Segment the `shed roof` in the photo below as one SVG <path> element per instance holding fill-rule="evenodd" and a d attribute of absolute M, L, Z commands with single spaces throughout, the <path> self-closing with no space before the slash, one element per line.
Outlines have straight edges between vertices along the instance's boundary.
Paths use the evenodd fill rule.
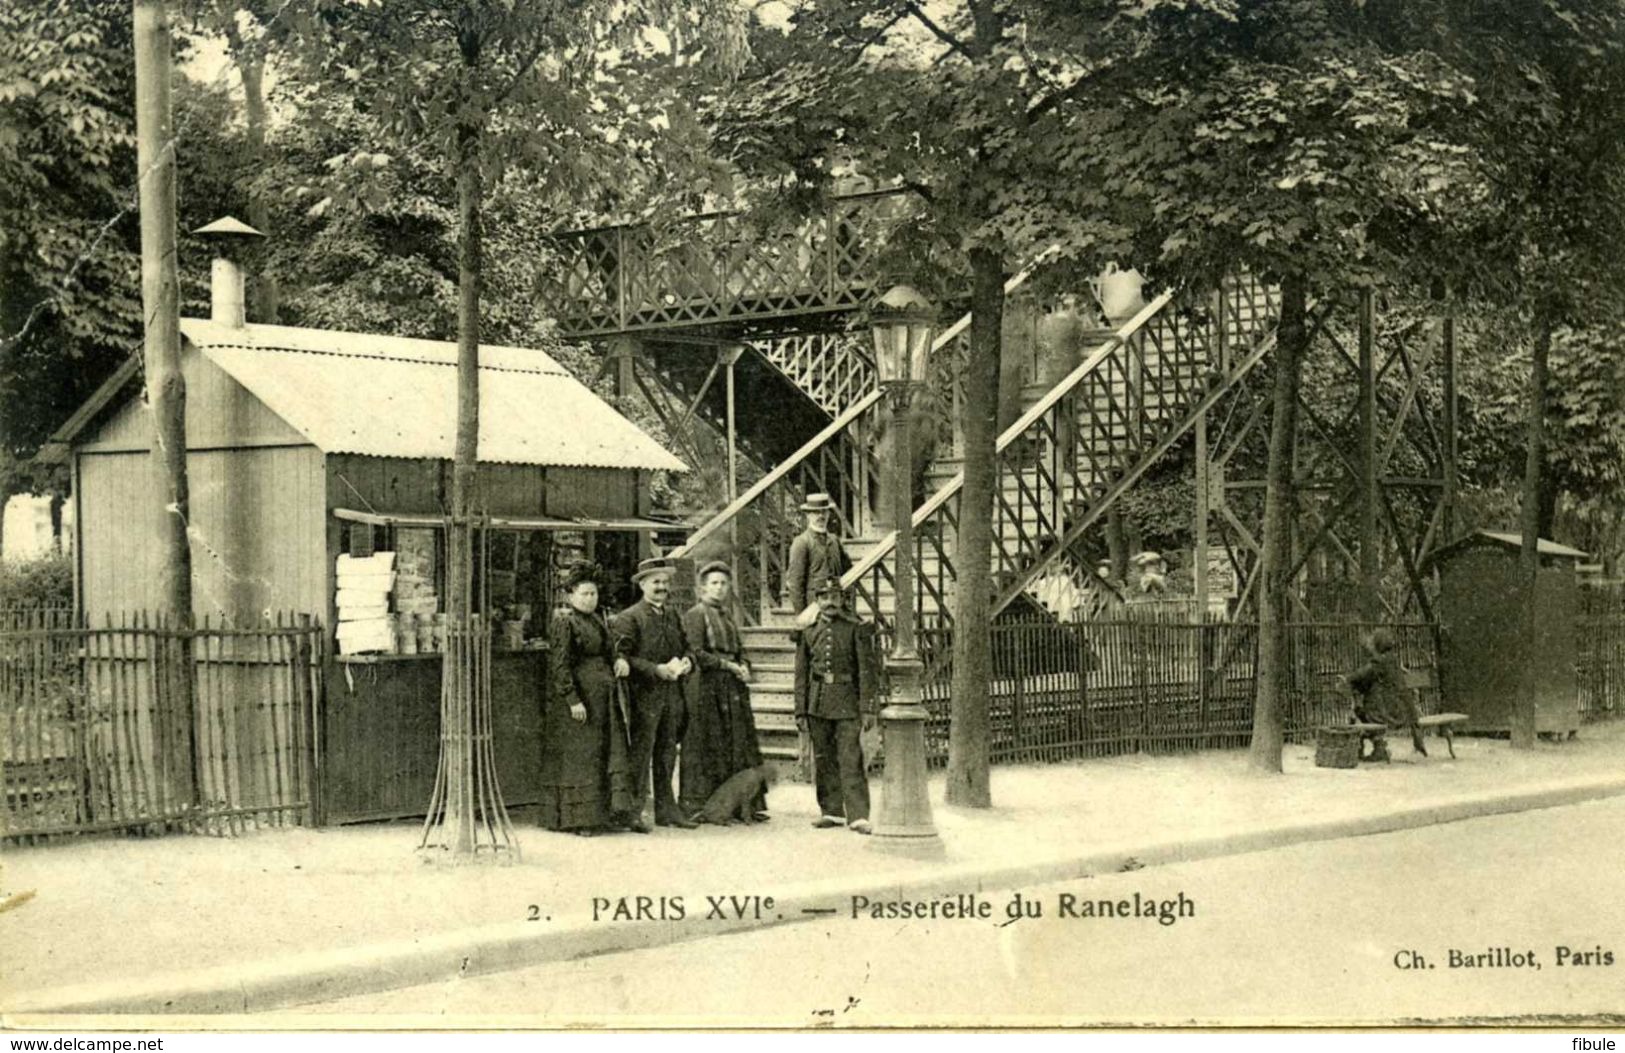
<path fill-rule="evenodd" d="M 1448 560 L 1460 552 L 1478 548 L 1501 549 L 1513 554 L 1521 550 L 1522 536 L 1514 533 L 1479 530 L 1471 533 L 1435 551 L 1428 560 L 1430 564 Z M 1537 538 L 1537 554 L 1544 559 L 1580 560 L 1588 558 L 1589 553 L 1543 538 Z"/>
<path fill-rule="evenodd" d="M 456 345 L 445 342 L 316 329 L 250 324 L 239 328 L 200 319 L 182 319 L 181 334 L 202 353 L 324 452 L 393 457 L 451 459 L 454 453 L 457 408 Z M 684 464 L 587 388 L 554 359 L 538 349 L 481 346 L 479 458 L 480 462 L 686 471 Z"/>

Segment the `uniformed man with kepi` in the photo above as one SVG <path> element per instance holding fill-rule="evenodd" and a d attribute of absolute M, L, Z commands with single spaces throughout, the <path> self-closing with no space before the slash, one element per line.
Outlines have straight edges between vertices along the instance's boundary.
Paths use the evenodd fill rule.
<path fill-rule="evenodd" d="M 859 732 L 873 727 L 877 700 L 873 626 L 860 620 L 846 608 L 846 598 L 838 578 L 829 577 L 817 589 L 818 618 L 798 638 L 795 666 L 795 717 L 798 730 L 809 737 L 813 753 L 815 786 L 821 817 L 812 825 L 828 829 L 845 825 L 859 834 L 870 834 L 869 794 Z"/>

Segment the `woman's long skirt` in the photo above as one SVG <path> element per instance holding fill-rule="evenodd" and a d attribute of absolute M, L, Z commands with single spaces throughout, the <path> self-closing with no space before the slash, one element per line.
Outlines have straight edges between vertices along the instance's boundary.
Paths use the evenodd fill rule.
<path fill-rule="evenodd" d="M 630 813 L 634 807 L 625 724 L 614 699 L 615 681 L 608 663 L 600 657 L 585 660 L 575 673 L 580 695 L 588 716 L 583 723 L 572 720 L 567 703 L 552 697 L 544 705 L 539 814 L 540 825 L 557 831 L 602 827 Z"/>
<path fill-rule="evenodd" d="M 762 760 L 747 687 L 725 670 L 702 672 L 703 678 L 690 705 L 681 750 L 679 804 L 686 816 L 701 810 L 714 790 L 735 773 L 761 764 Z M 754 810 L 766 810 L 764 796 L 755 803 Z"/>

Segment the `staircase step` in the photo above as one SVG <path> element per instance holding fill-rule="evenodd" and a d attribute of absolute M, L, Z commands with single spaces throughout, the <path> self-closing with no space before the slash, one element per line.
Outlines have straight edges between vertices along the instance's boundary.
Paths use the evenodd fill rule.
<path fill-rule="evenodd" d="M 794 669 L 793 662 L 783 663 L 783 668 L 775 668 L 771 670 L 771 680 L 766 673 L 759 676 L 754 677 L 750 686 L 754 697 L 758 688 L 769 693 L 789 690 L 789 685 L 793 678 Z M 759 672 L 759 668 L 753 661 L 752 666 L 753 674 Z"/>
<path fill-rule="evenodd" d="M 793 654 L 786 652 L 753 652 L 747 649 L 744 655 L 753 673 L 753 683 L 771 684 L 783 680 L 787 680 L 793 676 L 794 668 Z"/>
<path fill-rule="evenodd" d="M 759 715 L 793 715 L 794 705 L 793 688 L 787 688 L 781 691 L 752 692 L 752 711 Z"/>

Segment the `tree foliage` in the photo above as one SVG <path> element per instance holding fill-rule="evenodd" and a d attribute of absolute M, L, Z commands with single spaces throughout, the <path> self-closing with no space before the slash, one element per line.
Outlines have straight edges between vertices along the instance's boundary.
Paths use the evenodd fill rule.
<path fill-rule="evenodd" d="M 128 5 L 105 0 L 60 0 L 0 5 L 0 239 L 0 503 L 13 492 L 54 483 L 29 463 L 40 444 L 140 339 L 133 203 L 133 65 Z"/>

